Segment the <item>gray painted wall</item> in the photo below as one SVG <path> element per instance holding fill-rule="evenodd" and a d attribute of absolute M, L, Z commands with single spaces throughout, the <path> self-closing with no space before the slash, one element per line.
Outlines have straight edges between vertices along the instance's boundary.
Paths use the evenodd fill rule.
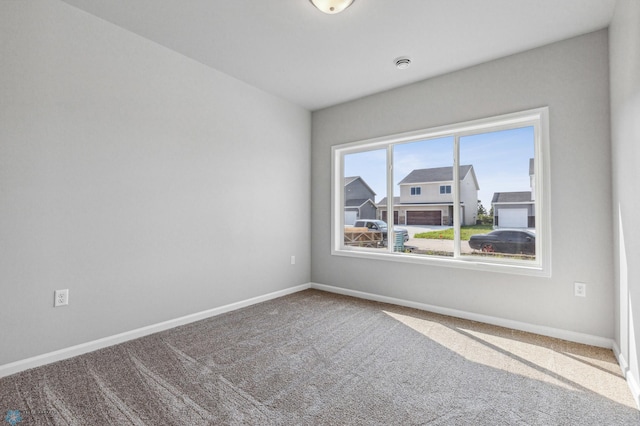
<path fill-rule="evenodd" d="M 0 1 L 0 214 L 0 288 L 3 294 L 0 312 L 0 365 L 309 282 L 310 113 L 58 1 Z M 70 288 L 70 306 L 53 309 L 53 290 Z M 296 255 L 297 265 L 290 265 L 290 255 Z"/>
<path fill-rule="evenodd" d="M 312 281 L 320 283 L 474 313 L 609 338 L 613 337 L 613 265 L 611 233 L 611 171 L 608 58 L 608 33 L 604 30 L 586 35 L 319 111 L 313 112 L 312 151 Z M 551 146 L 552 278 L 542 278 L 335 256 L 330 255 L 330 149 L 332 145 L 534 108 L 549 105 Z M 587 298 L 578 298 L 573 295 L 573 281 L 587 282 Z"/>
<path fill-rule="evenodd" d="M 640 160 L 640 2 L 633 0 L 619 0 L 610 29 L 612 142 L 613 182 L 613 228 L 615 256 L 614 265 L 616 289 L 615 306 L 616 327 L 615 340 L 621 352 L 624 364 L 628 364 L 631 384 L 635 386 L 636 398 L 640 398 L 640 267 L 638 260 L 640 256 L 640 200 L 638 196 L 638 169 Z"/>

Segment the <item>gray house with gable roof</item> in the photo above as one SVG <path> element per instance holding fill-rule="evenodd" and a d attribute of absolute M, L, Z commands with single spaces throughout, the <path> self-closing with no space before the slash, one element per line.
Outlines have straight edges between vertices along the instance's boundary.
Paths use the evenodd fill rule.
<path fill-rule="evenodd" d="M 360 176 L 344 177 L 344 203 L 345 225 L 353 225 L 357 219 L 373 219 L 377 218 L 377 207 L 374 201 L 376 194 Z"/>
<path fill-rule="evenodd" d="M 394 198 L 394 224 L 415 225 L 453 225 L 453 166 L 445 167 L 421 169 L 415 169 L 399 182 L 400 196 Z M 477 216 L 477 204 L 479 185 L 472 165 L 462 165 L 459 170 L 460 184 L 460 216 L 462 225 L 475 225 Z M 377 204 L 381 220 L 387 220 L 387 198 L 385 197 Z"/>
<path fill-rule="evenodd" d="M 495 192 L 492 199 L 492 204 L 494 215 L 494 219 L 493 223 L 495 228 L 535 228 L 535 179 L 534 160 L 532 157 L 529 162 L 530 191 L 506 192 Z"/>

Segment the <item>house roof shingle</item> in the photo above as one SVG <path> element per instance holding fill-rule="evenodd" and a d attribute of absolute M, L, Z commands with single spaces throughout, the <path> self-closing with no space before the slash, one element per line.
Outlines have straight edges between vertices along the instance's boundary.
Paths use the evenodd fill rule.
<path fill-rule="evenodd" d="M 362 178 L 359 176 L 353 176 L 351 177 L 345 177 L 344 180 L 344 185 L 346 186 L 353 182 L 354 181 Z"/>
<path fill-rule="evenodd" d="M 449 166 L 445 167 L 422 169 L 415 169 L 399 182 L 398 185 L 420 183 L 436 182 L 453 181 L 453 166 Z M 472 168 L 472 165 L 461 165 L 459 170 L 460 178 L 463 179 Z"/>
<path fill-rule="evenodd" d="M 383 197 L 377 204 L 377 205 L 382 206 L 386 206 L 387 202 L 387 197 Z M 400 204 L 400 197 L 394 197 L 394 205 Z"/>
<path fill-rule="evenodd" d="M 530 191 L 524 191 L 522 192 L 497 192 L 493 194 L 492 204 L 497 203 L 510 203 L 531 202 L 532 200 Z"/>

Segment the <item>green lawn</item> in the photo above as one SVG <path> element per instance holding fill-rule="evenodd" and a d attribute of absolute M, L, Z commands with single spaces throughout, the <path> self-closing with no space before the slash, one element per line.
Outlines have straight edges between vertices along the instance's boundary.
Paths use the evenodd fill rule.
<path fill-rule="evenodd" d="M 493 231 L 492 225 L 476 225 L 472 226 L 461 226 L 461 240 L 468 241 L 471 235 L 487 233 Z M 414 237 L 416 238 L 433 239 L 442 239 L 453 240 L 454 234 L 454 228 L 448 228 L 450 229 L 439 231 L 435 231 L 415 234 Z"/>

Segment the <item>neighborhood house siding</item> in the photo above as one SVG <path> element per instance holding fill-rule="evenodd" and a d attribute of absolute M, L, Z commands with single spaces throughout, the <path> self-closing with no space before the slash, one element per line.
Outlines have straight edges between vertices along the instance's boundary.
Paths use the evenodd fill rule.
<path fill-rule="evenodd" d="M 493 194 L 492 204 L 494 215 L 493 223 L 496 228 L 535 228 L 535 179 L 534 160 L 532 157 L 529 162 L 530 191 L 506 192 L 497 192 Z"/>
<path fill-rule="evenodd" d="M 357 219 L 375 219 L 376 217 L 377 210 L 376 206 L 370 203 L 367 203 L 367 204 L 360 208 L 360 217 Z"/>
<path fill-rule="evenodd" d="M 440 183 L 431 183 L 429 184 L 413 184 L 400 186 L 400 199 L 402 203 L 418 203 L 441 202 L 453 202 L 453 194 L 440 194 Z M 421 187 L 421 195 L 411 195 L 411 187 Z"/>
<path fill-rule="evenodd" d="M 439 167 L 441 168 L 419 169 L 414 170 L 399 182 L 400 197 L 394 197 L 394 212 L 398 217 L 398 224 L 453 225 L 453 206 L 454 196 L 453 191 L 441 194 L 440 187 L 444 185 L 453 186 L 453 167 Z M 477 209 L 477 197 L 478 185 L 472 165 L 462 165 L 460 169 L 460 177 L 461 225 L 475 225 Z M 378 203 L 381 218 L 386 218 L 386 197 Z M 411 195 L 411 188 L 420 188 L 420 195 Z"/>
<path fill-rule="evenodd" d="M 357 179 L 353 180 L 349 183 L 345 184 L 345 200 L 360 199 L 370 199 L 375 202 L 375 194 L 362 179 L 358 177 Z M 349 178 L 345 178 L 345 180 Z"/>
<path fill-rule="evenodd" d="M 464 216 L 462 220 L 462 225 L 475 225 L 477 217 L 478 189 L 477 183 L 471 173 L 468 173 L 460 183 L 460 201 L 464 207 L 463 212 Z"/>
<path fill-rule="evenodd" d="M 375 204 L 375 193 L 361 177 L 357 176 L 353 177 L 344 177 L 345 186 L 344 217 L 345 225 L 352 225 L 357 219 L 373 219 L 377 217 L 377 208 Z"/>

